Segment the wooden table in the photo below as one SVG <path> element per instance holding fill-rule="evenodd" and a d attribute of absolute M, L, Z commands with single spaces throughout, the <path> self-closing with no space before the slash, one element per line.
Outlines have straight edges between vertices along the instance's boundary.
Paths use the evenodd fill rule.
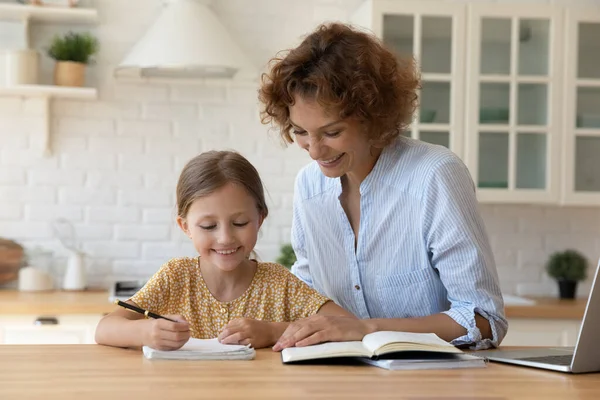
<path fill-rule="evenodd" d="M 563 399 L 598 399 L 600 392 L 600 374 L 574 375 L 491 363 L 487 368 L 476 369 L 409 371 L 389 371 L 369 366 L 336 366 L 282 365 L 279 354 L 267 349 L 257 351 L 257 358 L 252 361 L 195 361 L 145 360 L 140 351 L 112 348 L 96 345 L 29 346 L 25 345 L 0 346 L 0 400 L 23 399 L 66 400 L 79 399 L 158 399 L 163 400 L 188 399 L 370 399 L 438 400 Z"/>

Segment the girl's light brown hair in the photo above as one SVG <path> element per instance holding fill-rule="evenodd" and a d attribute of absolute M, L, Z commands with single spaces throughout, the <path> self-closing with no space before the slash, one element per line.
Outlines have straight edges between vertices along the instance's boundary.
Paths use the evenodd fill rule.
<path fill-rule="evenodd" d="M 336 112 L 340 119 L 353 118 L 362 124 L 374 145 L 382 147 L 390 143 L 408 127 L 417 104 L 417 90 L 420 85 L 413 58 L 400 59 L 389 50 L 374 36 L 340 23 L 323 24 L 306 37 L 298 47 L 272 59 L 270 72 L 263 74 L 259 97 L 264 107 L 261 113 L 262 123 L 274 123 L 279 126 L 282 138 L 289 143 L 293 142 L 290 130 L 289 107 L 294 104 L 294 95 L 315 100 L 329 112 Z"/>
<path fill-rule="evenodd" d="M 186 218 L 189 209 L 194 200 L 212 193 L 229 183 L 233 183 L 242 186 L 255 200 L 260 216 L 266 218 L 268 214 L 268 208 L 266 204 L 263 185 L 257 170 L 248 160 L 237 152 L 229 151 L 207 151 L 193 158 L 184 166 L 178 181 L 176 192 L 177 213 L 182 218 Z"/>

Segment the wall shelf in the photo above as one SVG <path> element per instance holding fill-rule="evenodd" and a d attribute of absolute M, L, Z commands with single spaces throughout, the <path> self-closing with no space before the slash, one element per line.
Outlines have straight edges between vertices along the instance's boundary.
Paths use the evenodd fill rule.
<path fill-rule="evenodd" d="M 49 85 L 16 85 L 18 86 L 0 87 L 0 96 L 11 96 L 34 97 L 61 98 L 93 100 L 97 98 L 97 89 L 84 87 L 68 87 Z"/>
<path fill-rule="evenodd" d="M 0 97 L 7 96 L 27 98 L 39 98 L 43 103 L 43 110 L 41 116 L 43 119 L 43 130 L 40 132 L 41 136 L 39 144 L 40 150 L 44 156 L 51 156 L 50 142 L 51 126 L 51 115 L 50 108 L 51 100 L 55 98 L 62 99 L 96 100 L 97 96 L 97 89 L 84 87 L 65 87 L 50 85 L 18 85 L 16 86 L 4 87 L 0 88 Z"/>
<path fill-rule="evenodd" d="M 95 24 L 99 18 L 97 10 L 90 8 L 42 6 L 6 3 L 0 3 L 0 21 L 16 21 L 22 25 L 25 47 L 31 48 L 29 29 L 31 23 L 38 23 L 42 22 L 72 24 Z M 52 85 L 30 84 L 24 84 L 5 87 L 0 87 L 0 97 L 8 96 L 26 98 L 35 98 L 40 100 L 42 105 L 42 111 L 40 116 L 43 120 L 43 128 L 40 132 L 41 137 L 39 143 L 42 153 L 47 156 L 51 154 L 50 148 L 51 118 L 50 106 L 52 99 L 66 99 L 93 100 L 97 99 L 97 92 L 96 88 L 78 87 L 64 87 Z"/>
<path fill-rule="evenodd" d="M 74 8 L 64 7 L 36 6 L 29 5 L 0 3 L 0 20 L 14 20 L 19 21 L 32 20 L 38 22 L 82 23 L 83 24 L 96 22 L 98 16 L 96 9 L 72 7 Z"/>

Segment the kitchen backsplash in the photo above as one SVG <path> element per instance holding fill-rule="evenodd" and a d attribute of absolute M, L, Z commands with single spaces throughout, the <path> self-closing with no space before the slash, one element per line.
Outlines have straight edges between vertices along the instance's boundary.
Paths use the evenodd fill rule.
<path fill-rule="evenodd" d="M 113 81 L 112 69 L 156 15 L 163 0 L 95 0 L 101 21 L 91 30 L 100 38 L 101 50 L 98 62 L 88 70 L 88 84 L 99 88 L 99 101 L 55 101 L 52 106 L 51 157 L 39 157 L 42 104 L 34 99 L 0 98 L 0 236 L 17 240 L 28 247 L 39 246 L 52 250 L 56 256 L 55 265 L 58 275 L 64 270 L 65 252 L 51 230 L 50 221 L 59 216 L 74 222 L 78 239 L 89 256 L 89 281 L 92 286 L 105 286 L 115 277 L 149 277 L 170 257 L 195 254 L 188 240 L 174 224 L 174 190 L 178 173 L 187 159 L 204 150 L 230 148 L 240 151 L 257 166 L 266 184 L 270 213 L 259 238 L 258 253 L 265 260 L 276 259 L 281 244 L 289 240 L 294 176 L 310 159 L 295 147 L 284 149 L 275 132 L 260 124 L 256 96 L 257 83 L 244 82 L 221 84 L 145 84 Z M 571 208 L 519 205 L 481 205 L 482 211 L 494 250 L 503 291 L 514 294 L 548 295 L 556 292 L 555 283 L 544 274 L 543 265 L 551 251 L 574 248 L 583 252 L 594 266 L 600 254 L 600 208 Z M 252 0 L 252 8 L 243 0 L 220 0 L 213 3 L 216 12 L 258 68 L 262 68 L 277 50 L 291 46 L 317 23 L 329 19 L 346 19 L 361 0 Z M 32 34 L 33 43 L 40 49 L 46 47 L 52 34 L 75 27 L 48 26 L 36 27 Z M 42 66 L 45 81 L 50 81 L 51 64 L 47 59 Z M 579 295 L 589 291 L 589 281 L 581 287 Z"/>

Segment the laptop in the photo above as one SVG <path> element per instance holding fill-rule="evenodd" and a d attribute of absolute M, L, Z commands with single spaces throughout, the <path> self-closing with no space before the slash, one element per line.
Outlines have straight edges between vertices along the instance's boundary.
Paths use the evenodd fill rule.
<path fill-rule="evenodd" d="M 575 348 L 570 347 L 534 348 L 523 350 L 491 350 L 479 351 L 475 354 L 486 357 L 491 361 L 572 373 L 600 372 L 600 283 L 598 279 L 600 268 L 600 260 L 596 271 Z"/>

